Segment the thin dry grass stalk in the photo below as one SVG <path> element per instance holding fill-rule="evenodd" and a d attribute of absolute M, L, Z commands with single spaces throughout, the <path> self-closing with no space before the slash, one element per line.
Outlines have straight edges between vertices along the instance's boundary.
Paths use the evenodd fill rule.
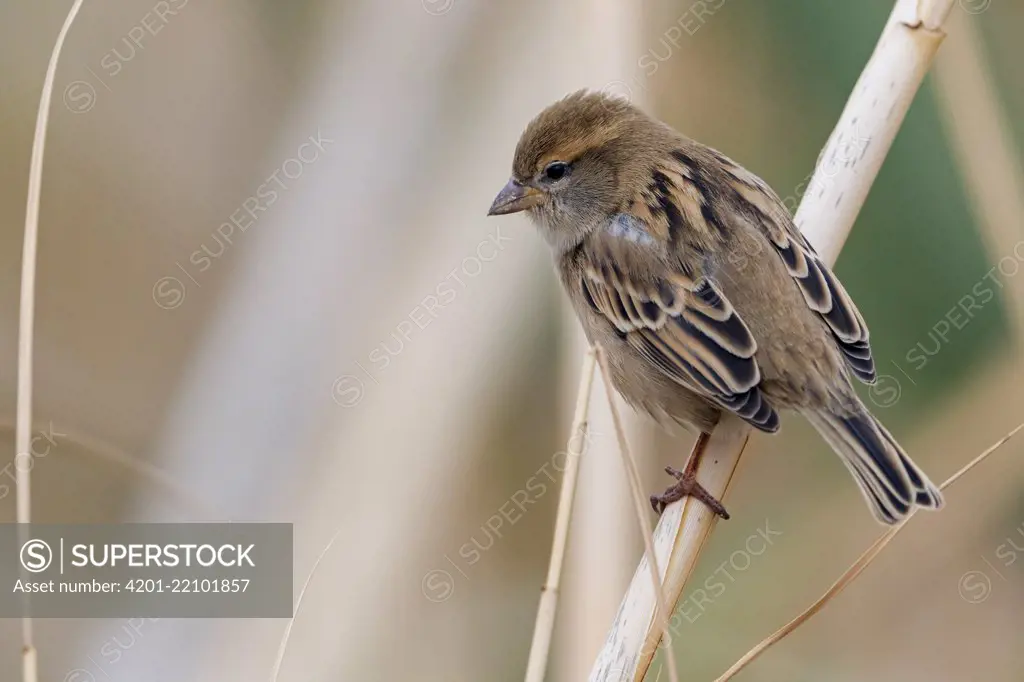
<path fill-rule="evenodd" d="M 613 425 L 616 433 L 620 452 L 626 472 L 645 548 L 645 557 L 649 568 L 652 587 L 657 607 L 656 618 L 665 633 L 669 645 L 667 649 L 670 682 L 678 682 L 678 672 L 674 651 L 671 646 L 671 636 L 668 629 L 670 610 L 661 583 L 662 575 L 658 567 L 658 560 L 652 540 L 653 532 L 644 498 L 641 480 L 635 460 L 630 450 L 611 384 L 611 374 L 604 349 L 599 344 L 594 350 L 599 360 Z"/>
<path fill-rule="evenodd" d="M 901 523 L 889 529 L 872 544 L 857 560 L 826 592 L 799 615 L 753 648 L 718 678 L 714 682 L 727 682 L 772 646 L 786 637 L 817 613 L 859 576 L 906 525 L 919 509 L 915 508 Z M 992 454 L 1024 428 L 1023 422 L 955 473 L 940 486 L 943 491 Z"/>
<path fill-rule="evenodd" d="M 47 67 L 38 110 L 30 164 L 23 248 L 19 319 L 17 402 L 16 417 L 16 455 L 31 451 L 34 316 L 38 231 L 44 151 L 54 80 L 59 57 L 67 35 L 84 0 L 75 0 L 58 35 Z M 27 614 L 22 620 L 22 682 L 38 682 L 37 653 L 34 645 L 32 620 Z M 17 523 L 27 525 L 31 520 L 31 490 L 30 467 L 16 468 Z M 18 536 L 21 542 L 28 541 L 22 525 Z"/>
<path fill-rule="evenodd" d="M 823 150 L 809 189 L 794 219 L 824 259 L 833 265 L 916 93 L 944 37 L 942 27 L 953 5 L 953 0 L 898 0 L 872 55 L 853 90 L 829 142 Z M 642 559 L 606 641 L 596 660 L 590 676 L 590 682 L 639 682 L 647 672 L 664 631 L 662 619 L 654 619 L 658 596 L 641 576 Z M 715 520 L 700 504 L 686 499 L 669 506 L 655 530 L 656 555 L 668 557 L 664 589 L 670 603 L 676 605 Z M 712 495 L 723 500 L 735 472 L 751 430 L 738 420 L 725 418 L 714 431 L 702 456 L 697 478 Z"/>
<path fill-rule="evenodd" d="M 596 358 L 594 350 L 590 348 L 585 355 L 568 446 L 568 457 L 560 491 L 551 556 L 546 580 L 541 593 L 525 678 L 525 682 L 543 682 L 553 634 L 558 602 L 559 589 L 569 533 L 569 528 L 580 466 L 580 458 L 585 450 L 587 439 L 589 407 L 592 391 Z"/>

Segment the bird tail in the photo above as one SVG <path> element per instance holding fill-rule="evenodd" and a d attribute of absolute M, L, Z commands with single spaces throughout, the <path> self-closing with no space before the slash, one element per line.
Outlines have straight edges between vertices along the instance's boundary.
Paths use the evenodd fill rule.
<path fill-rule="evenodd" d="M 892 525 L 902 520 L 915 505 L 933 510 L 943 507 L 942 493 L 914 463 L 883 425 L 873 416 L 863 404 L 858 404 L 857 409 L 852 415 L 838 415 L 826 410 L 804 412 L 805 416 L 837 453 L 856 480 L 875 517 L 882 523 Z"/>

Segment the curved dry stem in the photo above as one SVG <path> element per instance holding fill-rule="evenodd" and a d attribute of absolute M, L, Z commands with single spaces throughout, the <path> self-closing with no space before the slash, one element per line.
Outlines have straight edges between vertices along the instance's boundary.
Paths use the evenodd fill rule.
<path fill-rule="evenodd" d="M 217 508 L 195 494 L 186 486 L 178 482 L 167 472 L 144 460 L 80 429 L 61 424 L 60 429 L 67 429 L 58 433 L 60 439 L 79 446 L 86 455 L 101 461 L 123 467 L 143 480 L 186 503 L 191 508 L 201 510 L 202 515 L 208 519 L 228 520 Z M 0 431 L 14 430 L 14 425 L 9 421 L 0 419 Z M 45 430 L 41 424 L 36 424 L 32 432 L 39 433 Z"/>
<path fill-rule="evenodd" d="M 789 635 L 822 609 L 860 575 L 903 528 L 920 508 L 914 508 L 908 516 L 899 524 L 889 529 L 870 546 L 857 560 L 826 592 L 799 615 L 753 648 L 718 678 L 714 682 L 726 682 L 746 667 L 769 648 Z M 945 490 L 988 457 L 1024 428 L 1023 422 L 951 476 L 939 488 Z"/>
<path fill-rule="evenodd" d="M 543 682 L 547 664 L 557 610 L 559 589 L 569 535 L 569 526 L 576 492 L 581 456 L 585 449 L 587 440 L 589 408 L 592 391 L 596 357 L 594 350 L 590 349 L 585 355 L 567 450 L 568 455 L 556 515 L 555 529 L 547 577 L 541 593 L 525 678 L 525 682 Z"/>
<path fill-rule="evenodd" d="M 341 531 L 338 529 L 318 556 L 304 582 L 296 601 L 294 614 L 289 620 L 284 630 L 270 678 L 271 682 L 276 682 L 287 648 L 294 622 L 298 615 L 305 594 L 317 569 L 338 538 Z"/>
<path fill-rule="evenodd" d="M 630 487 L 631 496 L 639 523 L 656 598 L 655 621 L 659 622 L 666 644 L 670 682 L 678 682 L 678 671 L 671 639 L 669 624 L 670 609 L 662 582 L 662 575 L 658 567 L 657 557 L 652 539 L 653 531 L 646 508 L 644 495 L 636 462 L 631 453 L 615 400 L 614 390 L 611 385 L 611 375 L 607 362 L 607 357 L 602 347 L 598 344 L 594 349 L 600 366 L 613 423 Z"/>
<path fill-rule="evenodd" d="M 33 376 L 32 365 L 35 289 L 39 216 L 44 149 L 55 74 L 60 54 L 67 35 L 84 0 L 75 0 L 57 37 L 47 68 L 38 109 L 30 165 L 24 234 L 19 315 L 16 450 L 15 454 L 30 451 Z M 23 659 L 22 668 L 23 682 L 37 682 L 38 676 L 36 652 L 33 641 L 32 619 L 27 615 L 22 620 Z M 31 519 L 30 469 L 16 470 L 17 522 L 26 525 Z M 25 542 L 24 531 L 19 531 L 20 539 Z"/>

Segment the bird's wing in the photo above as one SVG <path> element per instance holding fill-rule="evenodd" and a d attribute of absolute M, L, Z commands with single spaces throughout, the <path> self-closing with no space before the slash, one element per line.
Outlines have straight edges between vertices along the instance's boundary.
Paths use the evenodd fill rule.
<path fill-rule="evenodd" d="M 816 253 L 813 248 L 796 226 L 785 206 L 771 188 L 759 178 L 726 158 L 716 153 L 724 162 L 730 196 L 725 199 L 733 201 L 768 238 L 777 253 L 783 260 L 789 273 L 798 284 L 808 306 L 822 317 L 827 324 L 851 371 L 864 382 L 873 383 L 877 377 L 869 341 L 868 327 L 853 301 L 838 279 Z"/>
<path fill-rule="evenodd" d="M 758 429 L 773 433 L 779 426 L 778 414 L 759 388 L 761 376 L 755 357 L 757 345 L 749 329 L 713 280 L 681 263 L 667 264 L 664 246 L 656 227 L 628 214 L 618 214 L 603 229 L 592 234 L 584 244 L 585 256 L 582 260 L 581 285 L 585 300 L 595 311 L 604 316 L 630 345 L 668 377 L 735 413 Z M 630 272 L 629 264 L 640 261 L 635 250 L 649 251 L 644 268 Z"/>

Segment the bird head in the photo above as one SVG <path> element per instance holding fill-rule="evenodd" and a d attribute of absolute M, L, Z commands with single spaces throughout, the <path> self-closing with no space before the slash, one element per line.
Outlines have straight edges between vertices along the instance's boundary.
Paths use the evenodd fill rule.
<path fill-rule="evenodd" d="M 492 203 L 488 215 L 500 215 L 526 211 L 552 247 L 560 252 L 573 248 L 591 231 L 625 208 L 631 197 L 631 189 L 650 169 L 650 151 L 658 137 L 662 125 L 625 100 L 598 93 L 579 91 L 549 106 L 528 124 L 516 147 L 511 178 Z"/>

